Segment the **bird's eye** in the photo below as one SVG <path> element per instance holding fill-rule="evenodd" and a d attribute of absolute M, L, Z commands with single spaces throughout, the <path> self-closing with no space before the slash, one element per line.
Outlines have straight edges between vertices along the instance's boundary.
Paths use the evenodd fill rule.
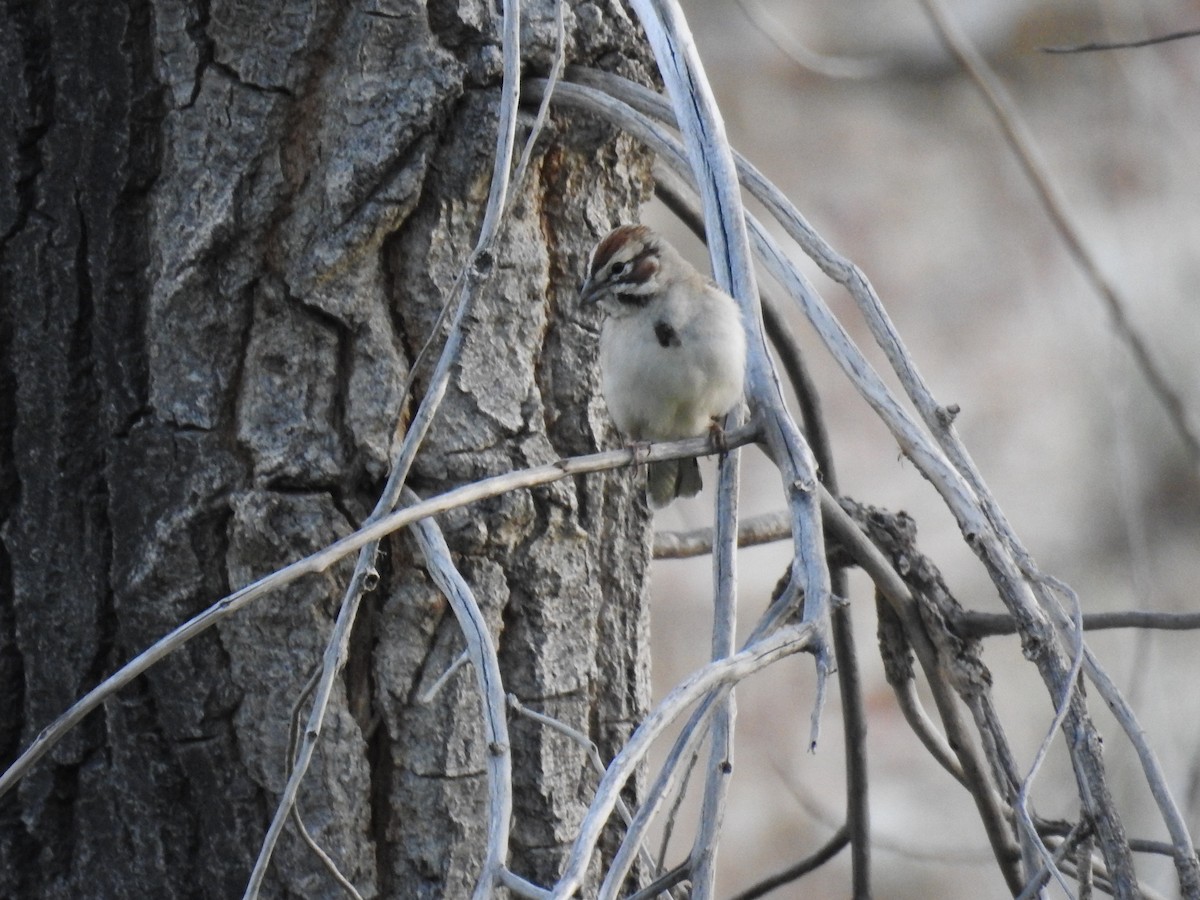
<path fill-rule="evenodd" d="M 613 276 L 618 276 L 624 273 L 627 268 L 627 264 L 624 262 L 617 262 L 612 265 L 611 272 Z"/>

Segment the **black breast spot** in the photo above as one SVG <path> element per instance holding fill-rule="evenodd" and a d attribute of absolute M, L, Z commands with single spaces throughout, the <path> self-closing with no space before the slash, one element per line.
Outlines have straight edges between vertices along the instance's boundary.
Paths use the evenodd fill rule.
<path fill-rule="evenodd" d="M 681 346 L 681 341 L 676 331 L 667 323 L 661 320 L 655 323 L 654 329 L 656 337 L 661 346 L 665 348 L 676 346 Z"/>

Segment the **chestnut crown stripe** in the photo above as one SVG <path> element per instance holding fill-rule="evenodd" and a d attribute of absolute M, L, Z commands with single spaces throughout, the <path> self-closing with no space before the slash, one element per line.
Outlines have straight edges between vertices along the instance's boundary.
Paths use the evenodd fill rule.
<path fill-rule="evenodd" d="M 618 228 L 605 237 L 596 248 L 592 260 L 590 275 L 593 276 L 604 268 L 618 251 L 632 241 L 642 244 L 644 248 L 632 262 L 631 270 L 636 270 L 637 264 L 642 260 L 657 253 L 655 237 L 648 227 L 641 225 L 626 225 Z"/>

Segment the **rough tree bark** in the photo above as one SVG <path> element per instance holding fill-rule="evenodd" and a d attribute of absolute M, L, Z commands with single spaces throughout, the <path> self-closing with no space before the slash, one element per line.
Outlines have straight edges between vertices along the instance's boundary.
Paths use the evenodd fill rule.
<path fill-rule="evenodd" d="M 174 0 L 89 3 L 43 0 L 0 8 L 0 153 L 7 176 L 0 189 L 0 765 L 105 673 L 219 596 L 345 533 L 371 509 L 383 479 L 402 383 L 474 239 L 490 174 L 500 68 L 498 16 L 492 3 Z M 328 634 L 342 579 L 310 580 L 243 613 L 159 665 L 62 743 L 0 806 L 0 897 L 226 897 L 240 895 L 282 783 L 290 711 Z M 402 536 L 389 544 L 300 802 L 309 828 L 365 896 L 465 896 L 483 850 L 485 792 L 478 699 L 464 667 L 428 705 L 417 699 L 461 652 L 457 627 Z M 646 160 L 612 132 L 580 120 L 560 120 L 545 141 L 512 216 L 447 397 L 411 480 L 424 493 L 518 466 L 594 449 L 608 429 L 592 376 L 596 326 L 573 303 L 587 245 L 646 195 Z M 527 704 L 583 729 L 608 752 L 623 740 L 646 703 L 645 512 L 627 472 L 505 497 L 442 521 L 451 545 L 497 631 L 507 685 Z M 513 724 L 516 806 L 512 868 L 538 882 L 551 881 L 592 779 L 578 747 L 521 719 Z M 635 73 L 644 63 L 634 27 L 617 5 L 580 2 L 567 11 L 569 59 Z M 268 877 L 268 896 L 339 896 L 337 887 L 289 828 Z M 524 3 L 523 56 L 529 71 L 545 72 L 556 40 L 552 1 Z"/>

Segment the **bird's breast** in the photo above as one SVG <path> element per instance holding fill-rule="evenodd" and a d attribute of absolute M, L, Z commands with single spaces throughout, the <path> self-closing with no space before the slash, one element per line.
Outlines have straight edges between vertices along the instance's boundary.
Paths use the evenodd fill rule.
<path fill-rule="evenodd" d="M 744 344 L 738 319 L 732 319 L 733 334 L 724 329 L 706 329 L 647 310 L 647 314 L 607 319 L 601 336 L 602 384 L 609 412 L 621 432 L 630 440 L 671 440 L 703 434 L 712 418 L 726 413 L 741 397 Z"/>

